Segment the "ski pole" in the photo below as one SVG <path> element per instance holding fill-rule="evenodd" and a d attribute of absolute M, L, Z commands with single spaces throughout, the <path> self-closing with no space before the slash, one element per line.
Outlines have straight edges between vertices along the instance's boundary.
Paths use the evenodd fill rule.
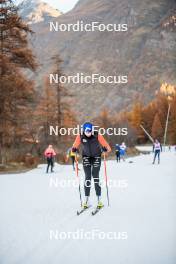
<path fill-rule="evenodd" d="M 108 207 L 110 205 L 109 202 L 109 193 L 108 184 L 107 171 L 106 161 L 106 157 L 105 153 L 103 153 L 104 157 L 104 170 L 106 185 L 107 195 Z"/>
<path fill-rule="evenodd" d="M 79 185 L 79 193 L 81 206 L 82 208 L 82 198 L 81 191 L 80 180 L 78 170 L 78 163 L 77 154 L 75 155 L 76 169 L 76 175 L 78 179 Z"/>

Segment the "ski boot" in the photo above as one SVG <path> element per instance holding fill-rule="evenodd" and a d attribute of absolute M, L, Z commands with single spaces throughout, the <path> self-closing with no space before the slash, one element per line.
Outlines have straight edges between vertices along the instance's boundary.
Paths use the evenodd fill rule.
<path fill-rule="evenodd" d="M 84 203 L 83 203 L 82 207 L 83 209 L 87 209 L 89 207 L 87 202 L 86 202 Z"/>
<path fill-rule="evenodd" d="M 99 200 L 97 207 L 99 209 L 100 209 L 104 206 L 102 202 L 100 201 Z"/>

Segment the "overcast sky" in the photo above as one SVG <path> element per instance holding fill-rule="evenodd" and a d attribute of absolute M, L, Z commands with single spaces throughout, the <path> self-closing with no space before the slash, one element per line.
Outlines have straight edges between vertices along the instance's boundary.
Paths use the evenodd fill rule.
<path fill-rule="evenodd" d="M 78 0 L 40 0 L 48 3 L 49 3 L 49 4 L 55 8 L 56 8 L 63 12 L 66 12 L 72 9 Z M 17 3 L 22 2 L 22 0 L 16 0 Z"/>

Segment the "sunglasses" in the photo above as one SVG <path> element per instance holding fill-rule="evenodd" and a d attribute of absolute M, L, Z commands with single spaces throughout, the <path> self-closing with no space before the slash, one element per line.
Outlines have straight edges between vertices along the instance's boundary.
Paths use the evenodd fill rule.
<path fill-rule="evenodd" d="M 89 129 L 87 129 L 86 128 L 85 133 L 91 133 L 93 131 Z"/>

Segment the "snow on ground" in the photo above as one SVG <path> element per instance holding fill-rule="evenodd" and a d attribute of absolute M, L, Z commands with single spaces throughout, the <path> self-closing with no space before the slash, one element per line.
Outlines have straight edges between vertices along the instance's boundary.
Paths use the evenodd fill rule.
<path fill-rule="evenodd" d="M 103 201 L 105 205 L 104 209 L 95 216 L 91 216 L 90 209 L 80 216 L 76 216 L 76 211 L 79 207 L 79 197 L 78 190 L 75 186 L 75 176 L 70 165 L 65 166 L 56 165 L 54 174 L 45 174 L 45 165 L 41 165 L 34 170 L 21 174 L 0 175 L 0 206 L 1 210 L 0 221 L 0 264 L 49 264 L 68 263 L 77 264 L 82 263 L 141 264 L 176 264 L 176 253 L 175 249 L 176 237 L 176 178 L 175 174 L 176 168 L 176 155 L 172 152 L 166 152 L 161 155 L 161 164 L 152 165 L 152 155 L 142 155 L 117 164 L 116 161 L 108 161 L 107 166 L 111 186 L 109 186 L 110 202 L 110 207 L 107 207 L 106 190 L 103 186 Z M 96 205 L 94 188 L 91 193 L 91 204 Z M 110 239 L 110 231 L 116 234 L 116 239 Z M 83 171 L 81 165 L 80 177 L 83 178 Z M 103 177 L 103 165 L 100 176 Z M 81 238 L 87 234 L 88 238 Z M 105 235 L 107 239 L 100 239 Z"/>
<path fill-rule="evenodd" d="M 152 152 L 153 150 L 153 146 L 151 145 L 143 145 L 145 146 L 139 145 L 141 146 L 136 146 L 136 149 L 143 152 Z"/>
<path fill-rule="evenodd" d="M 143 152 L 152 152 L 153 150 L 153 145 L 138 145 L 140 146 L 136 146 L 135 148 L 140 151 Z M 165 147 L 163 145 L 163 150 L 164 152 L 164 147 L 166 152 L 171 150 L 169 150 L 169 147 L 167 144 Z M 174 152 L 175 146 L 170 146 L 172 152 L 173 150 Z"/>

